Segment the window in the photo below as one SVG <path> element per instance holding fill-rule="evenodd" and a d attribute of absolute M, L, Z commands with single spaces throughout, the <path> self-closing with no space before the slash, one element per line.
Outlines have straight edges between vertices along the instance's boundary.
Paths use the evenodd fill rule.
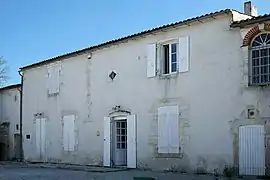
<path fill-rule="evenodd" d="M 250 56 L 249 61 L 250 67 L 249 74 L 250 80 L 249 78 L 250 85 L 269 85 L 270 83 L 270 33 L 264 33 L 259 35 L 252 41 L 250 49 Z"/>
<path fill-rule="evenodd" d="M 167 106 L 163 107 L 158 108 L 158 153 L 169 154 L 179 153 L 180 144 L 179 129 L 179 119 L 178 106 Z"/>
<path fill-rule="evenodd" d="M 163 61 L 163 74 L 169 74 L 177 72 L 178 58 L 177 51 L 178 43 L 171 43 L 173 44 L 168 44 L 162 45 L 162 56 L 161 60 Z"/>
<path fill-rule="evenodd" d="M 150 78 L 154 77 L 157 75 L 165 75 L 177 73 L 177 72 L 182 73 L 188 72 L 190 67 L 190 37 L 188 36 L 184 36 L 182 37 L 177 38 L 161 43 L 161 42 L 153 44 L 148 44 L 147 47 L 147 77 Z"/>

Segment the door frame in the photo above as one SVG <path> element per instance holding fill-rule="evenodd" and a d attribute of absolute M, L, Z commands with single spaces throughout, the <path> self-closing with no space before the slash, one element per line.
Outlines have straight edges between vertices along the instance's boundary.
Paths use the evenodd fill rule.
<path fill-rule="evenodd" d="M 104 121 L 106 118 L 107 123 L 110 121 L 110 137 L 107 137 L 109 140 L 110 145 L 105 145 L 104 143 L 104 148 L 107 147 L 110 146 L 110 153 L 109 157 L 107 156 L 110 160 L 110 163 L 108 163 L 108 159 L 106 159 L 106 162 L 104 163 L 104 167 L 105 166 L 115 167 L 115 166 L 112 160 L 113 154 L 113 148 L 114 148 L 112 139 L 114 135 L 112 130 L 114 130 L 111 128 L 114 128 L 114 121 L 117 120 L 126 120 L 127 122 L 127 131 L 128 131 L 128 118 L 131 117 L 135 117 L 135 122 L 136 120 L 136 116 L 131 114 L 131 112 L 130 111 L 118 109 L 110 113 L 108 117 L 104 117 Z M 125 167 L 132 168 L 136 168 L 137 160 L 137 154 L 136 152 L 132 153 L 135 154 L 135 161 L 132 162 L 132 167 L 129 167 L 129 163 L 128 159 L 133 159 L 128 157 L 128 142 L 127 143 L 127 163 Z M 134 131 L 135 135 L 135 140 L 134 148 L 131 150 L 137 149 L 137 128 L 136 126 Z M 104 142 L 107 142 L 108 144 L 108 139 L 107 140 L 104 136 Z M 127 133 L 127 142 L 129 140 L 128 132 Z M 107 131 L 109 129 L 107 124 L 106 127 Z M 107 150 L 103 149 L 104 154 L 105 152 Z M 132 123 L 135 124 L 137 127 L 137 123 Z M 106 134 L 104 131 L 104 135 Z"/>

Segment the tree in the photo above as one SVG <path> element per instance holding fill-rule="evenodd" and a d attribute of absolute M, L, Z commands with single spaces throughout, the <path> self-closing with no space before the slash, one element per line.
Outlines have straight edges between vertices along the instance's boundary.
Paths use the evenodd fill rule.
<path fill-rule="evenodd" d="M 6 82 L 8 78 L 7 74 L 8 70 L 7 62 L 2 58 L 4 57 L 0 57 L 0 85 L 4 85 L 2 84 Z"/>

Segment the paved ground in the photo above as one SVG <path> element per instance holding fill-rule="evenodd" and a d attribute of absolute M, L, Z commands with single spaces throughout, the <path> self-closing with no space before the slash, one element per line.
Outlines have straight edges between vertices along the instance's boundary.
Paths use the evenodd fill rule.
<path fill-rule="evenodd" d="M 103 171 L 102 168 L 92 168 L 96 171 L 83 171 L 82 169 L 72 170 L 71 168 L 67 169 L 63 169 L 46 167 L 40 168 L 42 167 L 35 167 L 31 166 L 27 167 L 25 166 L 21 166 L 0 165 L 0 180 L 59 180 L 133 180 L 133 177 L 153 177 L 159 180 L 215 180 L 216 178 L 212 176 L 200 175 L 186 175 L 175 173 L 166 173 L 145 171 L 133 170 L 111 170 Z M 219 176 L 218 180 L 222 180 L 227 178 L 220 178 Z M 247 178 L 253 180 L 256 178 Z M 101 169 L 98 172 L 97 169 Z"/>

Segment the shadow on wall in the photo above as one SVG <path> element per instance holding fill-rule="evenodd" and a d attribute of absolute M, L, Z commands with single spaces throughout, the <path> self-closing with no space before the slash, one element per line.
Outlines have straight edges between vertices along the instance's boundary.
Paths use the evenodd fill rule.
<path fill-rule="evenodd" d="M 9 126 L 10 124 L 6 122 L 5 122 L 0 125 L 0 161 L 4 161 L 8 160 L 9 148 Z"/>
<path fill-rule="evenodd" d="M 8 159 L 8 154 L 7 151 L 8 153 L 8 148 L 6 144 L 4 143 L 0 143 L 0 161 L 4 161 Z"/>

